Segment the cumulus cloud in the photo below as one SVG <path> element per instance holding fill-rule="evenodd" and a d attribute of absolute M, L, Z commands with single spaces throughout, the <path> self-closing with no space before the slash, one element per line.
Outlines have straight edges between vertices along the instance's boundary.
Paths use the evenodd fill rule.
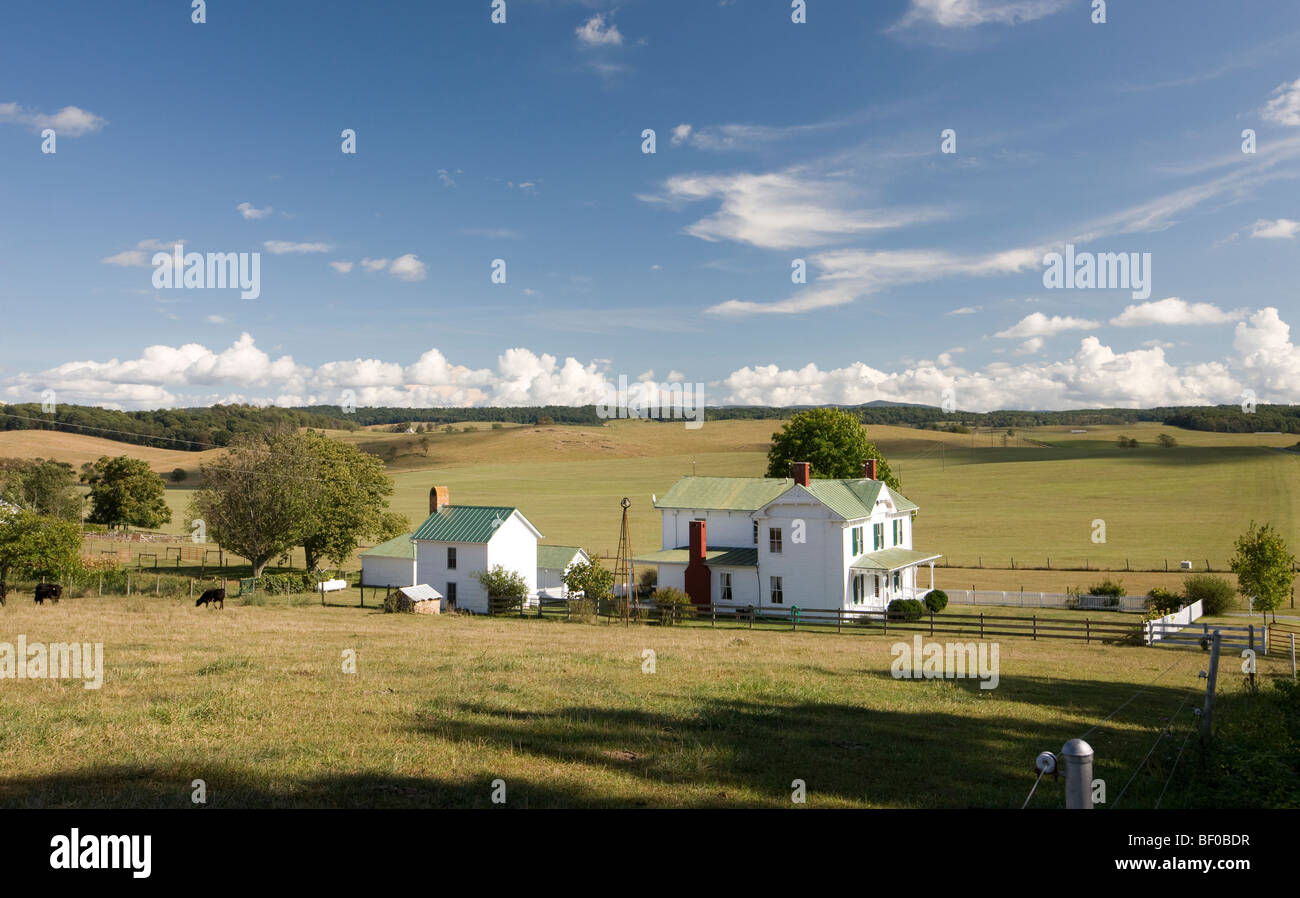
<path fill-rule="evenodd" d="M 1100 322 L 1066 316 L 1047 316 L 1038 311 L 1022 318 L 1017 324 L 996 334 L 997 338 L 1020 339 L 1053 336 L 1065 331 L 1088 329 L 1099 327 Z"/>
<path fill-rule="evenodd" d="M 685 142 L 691 137 L 692 127 L 689 123 L 682 123 L 673 128 L 671 139 L 671 145 L 678 146 Z"/>
<path fill-rule="evenodd" d="M 329 264 L 335 271 L 341 274 L 348 274 L 354 269 L 354 263 L 350 261 L 331 261 Z"/>
<path fill-rule="evenodd" d="M 265 218 L 272 214 L 273 208 L 269 206 L 263 209 L 259 209 L 247 202 L 242 202 L 236 208 L 245 220 L 257 220 Z"/>
<path fill-rule="evenodd" d="M 1250 237 L 1265 239 L 1292 239 L 1300 232 L 1300 222 L 1283 218 L 1273 220 L 1258 220 L 1253 224 Z"/>
<path fill-rule="evenodd" d="M 360 263 L 363 269 L 372 272 L 384 270 L 389 264 L 390 260 L 386 258 L 379 259 L 363 258 Z"/>
<path fill-rule="evenodd" d="M 918 24 L 927 24 L 947 28 L 968 28 L 991 23 L 1013 25 L 1046 17 L 1062 10 L 1067 4 L 1067 0 L 911 0 L 903 18 L 894 27 L 902 28 Z"/>
<path fill-rule="evenodd" d="M 98 131 L 108 123 L 106 119 L 74 106 L 67 106 L 52 115 L 48 115 L 24 108 L 15 103 L 0 103 L 0 123 L 7 122 L 23 125 L 38 131 L 48 128 L 53 129 L 58 137 L 77 137 Z"/>
<path fill-rule="evenodd" d="M 421 262 L 416 255 L 408 253 L 396 258 L 387 269 L 389 273 L 400 280 L 409 281 L 417 281 L 424 280 L 426 276 L 426 268 L 425 263 Z"/>
<path fill-rule="evenodd" d="M 1262 117 L 1268 121 L 1287 126 L 1300 126 L 1300 78 L 1293 82 L 1280 84 L 1271 94 L 1270 98 L 1261 112 Z"/>
<path fill-rule="evenodd" d="M 588 47 L 621 46 L 623 43 L 623 36 L 615 24 L 611 23 L 607 25 L 605 14 L 601 13 L 594 15 L 575 30 L 579 43 Z"/>
<path fill-rule="evenodd" d="M 959 408 L 978 412 L 1002 408 L 1052 409 L 1236 403 L 1248 387 L 1264 402 L 1300 402 L 1300 353 L 1276 307 L 1257 311 L 1236 326 L 1230 357 L 1180 366 L 1170 363 L 1161 344 L 1119 353 L 1093 336 L 1084 337 L 1070 358 L 994 362 L 976 370 L 953 365 L 954 351 L 890 372 L 859 362 L 825 371 L 813 364 L 785 370 L 774 365 L 743 367 L 710 386 L 712 403 L 757 405 L 856 404 L 877 400 L 939 405 L 945 390 L 954 390 Z M 135 408 L 201 405 L 223 402 L 290 405 L 337 404 L 344 389 L 352 389 L 360 405 L 437 406 L 583 405 L 601 401 L 612 387 L 605 360 L 582 362 L 517 347 L 500 354 L 494 367 L 475 369 L 454 363 L 433 347 L 410 364 L 376 359 L 339 360 L 313 367 L 299 364 L 289 355 L 271 357 L 245 332 L 230 347 L 217 352 L 199 344 L 148 347 L 137 359 L 68 362 L 38 373 L 21 373 L 2 382 L 7 401 L 30 401 L 46 389 L 56 389 L 64 401 Z M 1020 353 L 1036 354 L 1042 350 L 1041 336 L 1028 336 Z M 685 381 L 680 372 L 671 371 L 669 381 Z"/>
<path fill-rule="evenodd" d="M 1171 326 L 1227 323 L 1241 318 L 1241 311 L 1226 311 L 1210 303 L 1189 303 L 1177 297 L 1171 297 L 1159 301 L 1127 306 L 1121 314 L 1110 321 L 1111 325 L 1121 327 L 1149 326 L 1154 325 Z"/>

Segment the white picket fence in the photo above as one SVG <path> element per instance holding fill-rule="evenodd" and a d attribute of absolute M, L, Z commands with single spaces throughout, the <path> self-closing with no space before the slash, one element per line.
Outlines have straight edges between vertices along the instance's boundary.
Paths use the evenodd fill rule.
<path fill-rule="evenodd" d="M 1072 596 L 1064 593 L 982 590 L 945 590 L 951 604 L 1053 608 L 1076 608 L 1080 610 L 1145 611 L 1147 599 L 1143 596 L 1120 596 L 1116 605 L 1110 597 L 1100 596 Z"/>
<path fill-rule="evenodd" d="M 1203 613 L 1202 602 L 1199 600 L 1159 619 L 1146 622 L 1144 626 L 1144 635 L 1146 644 L 1152 645 L 1163 639 L 1168 639 L 1177 635 L 1188 625 L 1202 617 Z"/>

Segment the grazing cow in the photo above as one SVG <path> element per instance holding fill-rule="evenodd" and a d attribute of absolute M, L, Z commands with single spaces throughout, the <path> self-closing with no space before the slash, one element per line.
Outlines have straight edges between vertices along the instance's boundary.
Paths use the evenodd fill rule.
<path fill-rule="evenodd" d="M 53 603 L 58 603 L 62 595 L 62 586 L 57 584 L 38 584 L 35 590 L 34 599 L 37 604 L 44 604 L 44 601 L 48 599 Z"/>
<path fill-rule="evenodd" d="M 215 588 L 204 591 L 196 603 L 196 607 L 207 604 L 211 607 L 216 606 L 224 609 L 224 600 L 226 596 L 226 592 L 224 588 Z"/>

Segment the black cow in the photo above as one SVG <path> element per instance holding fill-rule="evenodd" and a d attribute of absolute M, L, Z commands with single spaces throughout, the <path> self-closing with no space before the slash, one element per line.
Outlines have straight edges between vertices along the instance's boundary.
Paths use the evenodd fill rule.
<path fill-rule="evenodd" d="M 224 588 L 215 588 L 204 591 L 196 603 L 196 607 L 203 605 L 216 606 L 224 609 L 224 600 L 226 596 L 226 592 Z"/>
<path fill-rule="evenodd" d="M 34 599 L 37 604 L 44 604 L 44 601 L 48 599 L 53 603 L 58 603 L 62 596 L 62 586 L 57 584 L 38 584 L 35 590 Z"/>

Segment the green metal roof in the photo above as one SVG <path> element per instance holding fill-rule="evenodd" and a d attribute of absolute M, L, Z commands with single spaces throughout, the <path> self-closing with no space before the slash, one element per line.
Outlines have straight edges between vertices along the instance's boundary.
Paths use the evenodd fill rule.
<path fill-rule="evenodd" d="M 713 509 L 728 510 L 753 511 L 762 507 L 788 490 L 795 482 L 791 479 L 715 477 L 700 477 L 692 476 L 679 479 L 668 492 L 655 503 L 657 508 Z"/>
<path fill-rule="evenodd" d="M 553 546 L 538 544 L 537 549 L 537 567 L 543 569 L 564 570 L 578 553 L 582 551 L 580 547 L 570 546 Z"/>
<path fill-rule="evenodd" d="M 406 533 L 365 550 L 359 554 L 364 557 L 398 558 L 408 560 L 414 559 L 414 547 L 411 533 Z"/>
<path fill-rule="evenodd" d="M 738 566 L 755 567 L 758 563 L 758 549 L 751 547 L 714 547 L 706 550 L 705 559 L 710 566 Z M 689 564 L 690 547 L 681 547 L 635 557 L 634 561 L 652 564 L 660 563 L 667 564 Z"/>
<path fill-rule="evenodd" d="M 497 528 L 518 509 L 511 507 L 485 506 L 463 506 L 449 505 L 428 517 L 413 534 L 412 539 L 419 540 L 466 543 L 487 543 L 495 533 Z"/>
<path fill-rule="evenodd" d="M 656 504 L 656 508 L 708 509 L 756 511 L 782 495 L 794 485 L 793 479 L 760 478 L 682 477 Z M 886 491 L 898 511 L 915 511 L 919 507 L 887 486 L 882 481 L 861 479 L 854 480 L 811 479 L 807 489 L 816 498 L 846 520 L 870 517 L 882 490 Z"/>
<path fill-rule="evenodd" d="M 872 570 L 891 571 L 919 563 L 931 561 L 943 557 L 942 555 L 900 548 L 890 548 L 876 551 L 862 555 L 852 562 L 851 568 L 859 570 Z"/>

